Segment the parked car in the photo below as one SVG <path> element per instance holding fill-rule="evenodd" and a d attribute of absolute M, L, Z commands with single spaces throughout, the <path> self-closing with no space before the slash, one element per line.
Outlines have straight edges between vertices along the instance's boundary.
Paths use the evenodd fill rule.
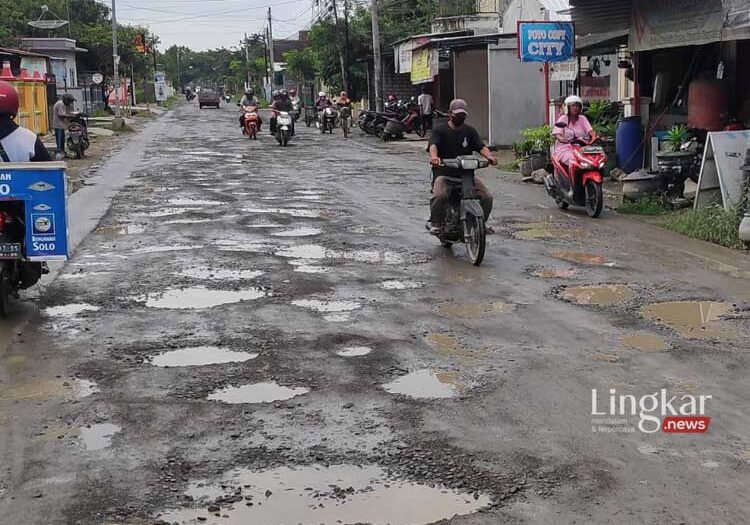
<path fill-rule="evenodd" d="M 207 89 L 203 88 L 198 94 L 198 98 L 199 106 L 201 109 L 205 106 L 212 106 L 218 109 L 220 106 L 220 94 L 216 91 L 211 89 Z"/>

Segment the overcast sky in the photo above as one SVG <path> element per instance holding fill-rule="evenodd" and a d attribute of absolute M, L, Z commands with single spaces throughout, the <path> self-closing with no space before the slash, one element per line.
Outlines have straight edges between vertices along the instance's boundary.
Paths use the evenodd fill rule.
<path fill-rule="evenodd" d="M 143 24 L 160 36 L 163 50 L 174 44 L 187 46 L 196 50 L 237 46 L 246 31 L 249 34 L 261 32 L 267 24 L 267 9 L 270 4 L 272 9 L 274 38 L 296 37 L 298 30 L 309 27 L 313 13 L 313 0 L 116 0 L 117 16 L 119 21 Z"/>

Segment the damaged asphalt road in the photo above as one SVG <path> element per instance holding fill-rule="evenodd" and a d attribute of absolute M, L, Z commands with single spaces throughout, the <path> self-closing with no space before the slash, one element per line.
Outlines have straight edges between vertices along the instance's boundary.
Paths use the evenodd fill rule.
<path fill-rule="evenodd" d="M 723 252 L 706 257 L 673 234 L 637 230 L 610 215 L 598 221 L 556 210 L 540 195 L 489 172 L 485 175 L 496 195 L 495 228 L 483 267 L 475 268 L 425 234 L 428 175 L 424 154 L 405 145 L 384 146 L 369 139 L 322 136 L 301 126 L 288 149 L 279 148 L 265 130 L 257 143 L 241 137 L 233 107 L 214 111 L 183 104 L 166 115 L 104 217 L 39 299 L 40 313 L 12 337 L 0 366 L 0 524 L 316 524 L 324 523 L 423 524 L 439 522 L 459 525 L 597 523 L 744 523 L 749 521 L 750 419 L 747 409 L 749 268 L 722 263 Z M 710 432 L 702 435 L 592 430 L 592 389 L 644 396 L 666 388 L 673 395 L 709 395 Z"/>

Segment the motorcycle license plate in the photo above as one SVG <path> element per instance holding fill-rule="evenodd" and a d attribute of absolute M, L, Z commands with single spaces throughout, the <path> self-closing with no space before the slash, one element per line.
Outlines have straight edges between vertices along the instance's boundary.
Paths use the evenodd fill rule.
<path fill-rule="evenodd" d="M 0 243 L 0 259 L 20 259 L 22 256 L 20 243 L 7 243 L 3 242 L 5 243 Z"/>

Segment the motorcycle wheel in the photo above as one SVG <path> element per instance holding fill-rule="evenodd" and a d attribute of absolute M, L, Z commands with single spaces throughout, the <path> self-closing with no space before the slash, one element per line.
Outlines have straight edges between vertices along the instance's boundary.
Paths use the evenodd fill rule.
<path fill-rule="evenodd" d="M 569 206 L 569 203 L 565 201 L 558 197 L 555 200 L 555 201 L 558 207 L 562 210 L 567 210 Z"/>
<path fill-rule="evenodd" d="M 473 265 L 478 266 L 482 263 L 485 254 L 486 246 L 486 238 L 484 220 L 480 217 L 474 216 L 463 220 L 464 233 L 464 237 L 466 248 L 466 255 L 468 259 Z"/>
<path fill-rule="evenodd" d="M 586 211 L 589 216 L 593 218 L 599 217 L 603 209 L 603 193 L 601 185 L 590 180 L 586 182 L 585 189 L 586 200 L 585 203 Z"/>
<path fill-rule="evenodd" d="M 5 317 L 9 316 L 10 296 L 11 293 L 10 288 L 10 284 L 6 274 L 5 264 L 0 267 L 0 316 Z"/>
<path fill-rule="evenodd" d="M 288 143 L 289 139 L 289 135 L 285 133 L 282 133 L 280 143 L 282 147 L 286 147 Z"/>

